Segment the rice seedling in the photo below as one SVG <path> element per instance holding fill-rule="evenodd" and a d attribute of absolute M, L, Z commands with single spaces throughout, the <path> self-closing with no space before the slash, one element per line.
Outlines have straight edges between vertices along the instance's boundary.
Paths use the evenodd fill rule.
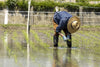
<path fill-rule="evenodd" d="M 34 63 L 35 62 L 35 58 L 36 58 L 35 54 L 34 55 L 32 55 L 35 52 L 36 53 L 37 51 L 42 51 L 42 50 L 48 51 L 48 48 L 49 46 L 47 46 L 48 44 L 45 43 L 40 39 L 40 37 L 38 36 L 36 31 L 33 31 L 31 30 L 31 33 L 32 33 L 32 38 L 34 38 L 35 40 L 32 40 L 31 39 L 29 40 L 30 42 L 29 42 L 29 45 L 30 45 L 30 57 Z M 24 35 L 26 41 L 27 40 L 27 33 L 25 31 L 22 31 L 23 35 Z M 41 47 L 46 49 L 40 49 Z M 40 47 L 37 47 L 40 46 Z M 35 41 L 35 40 L 37 40 Z M 31 49 L 33 49 L 31 50 Z M 33 52 L 31 53 L 31 52 Z M 42 44 L 42 45 L 41 44 Z M 46 45 L 46 46 L 45 45 Z M 44 52 L 44 51 L 43 52 Z M 41 53 L 41 52 L 40 52 Z"/>
<path fill-rule="evenodd" d="M 50 31 L 38 31 L 41 32 L 47 35 L 48 39 L 49 37 L 51 41 L 52 40 L 54 39 L 52 38 L 50 33 L 48 32 Z"/>
<path fill-rule="evenodd" d="M 79 45 L 81 45 L 82 44 L 83 46 L 79 46 L 83 48 L 84 47 L 85 49 L 88 49 L 91 50 L 92 52 L 98 52 L 100 50 L 99 44 L 100 42 L 99 41 L 100 41 L 100 39 L 99 39 L 100 36 L 98 35 L 98 32 L 96 30 L 94 34 L 94 31 L 79 31 L 79 32 L 77 32 L 77 34 L 75 34 L 75 36 L 73 36 L 73 39 L 75 39 L 76 38 L 76 40 L 79 40 L 80 42 L 79 42 Z M 76 43 L 78 43 L 77 41 Z M 80 40 L 80 39 L 82 39 Z M 75 38 L 74 37 L 75 37 Z M 77 37 L 77 38 L 76 37 Z"/>
<path fill-rule="evenodd" d="M 75 47 L 79 47 L 79 40 L 75 38 L 77 37 L 73 36 L 72 40 L 72 44 L 74 45 L 71 46 Z"/>
<path fill-rule="evenodd" d="M 49 45 L 45 43 L 41 40 L 36 32 L 31 30 L 32 34 L 34 35 L 34 39 L 38 42 L 37 45 L 42 47 L 45 48 L 49 47 Z"/>
<path fill-rule="evenodd" d="M 83 47 L 84 46 L 83 43 L 83 37 L 77 33 L 73 34 L 72 35 L 72 45 L 73 43 L 72 47 L 73 46 Z"/>
<path fill-rule="evenodd" d="M 15 32 L 13 32 L 13 34 L 12 39 L 16 42 L 14 42 L 16 46 L 16 48 L 20 50 L 20 52 L 21 50 L 24 55 L 24 50 L 22 48 L 21 44 L 18 40 L 18 38 L 17 40 L 18 34 Z"/>
<path fill-rule="evenodd" d="M 95 46 L 95 43 L 99 43 L 100 40 L 93 35 L 91 35 L 91 32 L 90 33 L 86 32 L 83 34 L 86 36 L 85 38 L 87 37 L 90 43 L 90 44 L 92 44 L 92 46 Z M 91 45 L 90 46 L 91 46 Z"/>
<path fill-rule="evenodd" d="M 22 64 L 19 63 L 17 59 L 17 55 L 16 52 L 12 51 L 9 47 L 9 45 L 5 40 L 5 36 L 7 33 L 8 32 L 4 32 L 4 36 L 1 37 L 3 38 L 1 38 L 4 43 L 4 48 L 8 50 L 6 50 L 8 54 L 8 55 L 13 57 L 15 62 L 15 63 L 19 65 L 19 67 L 22 67 Z"/>
<path fill-rule="evenodd" d="M 46 43 L 52 46 L 53 36 L 52 38 L 51 34 L 47 31 L 40 30 L 37 32 L 42 33 L 45 35 L 47 36 L 45 36 L 47 40 Z"/>

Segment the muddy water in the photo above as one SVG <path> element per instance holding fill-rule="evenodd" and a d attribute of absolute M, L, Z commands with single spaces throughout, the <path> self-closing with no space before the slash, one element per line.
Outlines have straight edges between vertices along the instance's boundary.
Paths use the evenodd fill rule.
<path fill-rule="evenodd" d="M 38 51 L 35 51 L 30 49 L 30 53 L 29 54 L 30 56 L 28 60 L 27 59 L 27 53 L 25 49 L 24 50 L 24 54 L 23 52 L 18 50 L 12 49 L 11 54 L 8 53 L 10 52 L 5 49 L 2 50 L 1 48 L 0 53 L 0 67 L 27 67 L 28 64 L 28 67 L 100 67 L 100 60 L 99 55 L 96 55 L 81 49 L 75 48 L 70 48 L 72 49 L 66 48 L 54 48 L 50 47 L 49 49 L 48 47 L 48 50 L 41 49 L 39 50 L 38 48 Z"/>
<path fill-rule="evenodd" d="M 6 32 L 0 32 L 0 47 L 1 45 L 0 50 L 0 67 L 100 67 L 100 60 L 99 56 L 100 56 L 99 54 L 95 54 L 95 51 L 93 52 L 89 50 L 79 49 L 81 48 L 75 47 L 76 48 L 72 47 L 71 49 L 64 47 L 60 47 L 56 48 L 52 47 L 48 47 L 44 49 L 44 48 L 35 47 L 33 48 L 30 47 L 29 49 L 29 53 L 27 53 L 27 49 L 26 45 L 25 40 L 22 35 L 21 33 L 18 37 L 20 37 L 16 40 L 15 38 L 17 38 L 13 36 L 13 35 L 9 33 L 3 34 Z M 14 41 L 18 41 L 18 40 L 22 43 L 16 42 Z M 11 37 L 12 36 L 14 37 Z M 16 44 L 18 45 L 15 45 Z M 28 56 L 30 57 L 27 57 Z"/>

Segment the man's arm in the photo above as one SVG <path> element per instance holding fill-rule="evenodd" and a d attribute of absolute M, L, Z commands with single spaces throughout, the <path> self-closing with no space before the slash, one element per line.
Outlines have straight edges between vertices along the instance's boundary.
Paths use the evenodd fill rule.
<path fill-rule="evenodd" d="M 66 41 L 69 39 L 67 38 L 66 37 L 66 36 L 61 33 L 58 34 L 62 37 L 63 37 L 63 40 Z"/>
<path fill-rule="evenodd" d="M 57 33 L 62 37 L 65 36 L 60 32 L 61 33 Z"/>
<path fill-rule="evenodd" d="M 63 40 L 66 41 L 69 39 L 69 35 L 67 35 L 67 37 L 61 33 L 57 33 L 62 37 L 63 37 Z"/>

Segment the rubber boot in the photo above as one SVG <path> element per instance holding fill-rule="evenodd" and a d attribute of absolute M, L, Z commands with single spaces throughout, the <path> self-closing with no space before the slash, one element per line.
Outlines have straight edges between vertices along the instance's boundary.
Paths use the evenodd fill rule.
<path fill-rule="evenodd" d="M 71 40 L 67 40 L 67 44 L 68 48 L 71 48 L 72 46 L 72 44 L 71 33 L 69 39 Z"/>
<path fill-rule="evenodd" d="M 58 36 L 55 36 L 54 34 L 53 39 L 54 47 L 58 47 Z"/>

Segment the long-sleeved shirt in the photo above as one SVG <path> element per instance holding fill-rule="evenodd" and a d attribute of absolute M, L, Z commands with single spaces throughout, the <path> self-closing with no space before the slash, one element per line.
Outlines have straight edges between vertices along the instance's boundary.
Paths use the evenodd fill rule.
<path fill-rule="evenodd" d="M 69 33 L 67 27 L 68 20 L 72 17 L 72 15 L 65 11 L 58 11 L 60 12 L 55 12 L 53 19 L 54 19 L 54 20 L 58 25 L 57 29 L 56 27 L 56 32 L 58 32 L 58 33 L 62 31 L 60 30 L 66 30 L 66 33 Z"/>

